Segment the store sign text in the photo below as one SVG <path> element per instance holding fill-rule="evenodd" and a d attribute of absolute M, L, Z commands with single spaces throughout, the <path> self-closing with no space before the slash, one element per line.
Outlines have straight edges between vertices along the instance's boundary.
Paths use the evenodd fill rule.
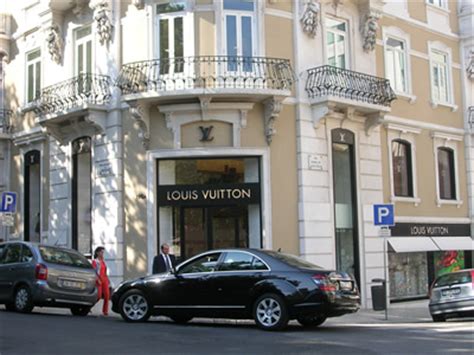
<path fill-rule="evenodd" d="M 427 237 L 444 236 L 448 237 L 461 236 L 470 236 L 470 224 L 434 224 L 412 223 L 396 223 L 394 227 L 391 228 L 391 235 L 394 236 L 421 237 Z"/>
<path fill-rule="evenodd" d="M 259 203 L 260 197 L 260 191 L 259 184 L 255 183 L 247 184 L 228 184 L 217 187 L 209 187 L 201 185 L 184 185 L 162 186 L 158 186 L 158 201 L 161 206 L 196 205 L 235 204 L 246 204 Z"/>

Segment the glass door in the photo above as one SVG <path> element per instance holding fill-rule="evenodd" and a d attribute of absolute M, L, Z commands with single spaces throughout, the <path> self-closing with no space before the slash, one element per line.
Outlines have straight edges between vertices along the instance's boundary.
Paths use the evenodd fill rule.
<path fill-rule="evenodd" d="M 87 26 L 80 29 L 75 32 L 75 59 L 76 63 L 75 68 L 75 73 L 78 78 L 78 93 L 87 93 L 91 91 L 92 79 L 91 75 L 88 75 L 92 73 L 92 31 L 91 26 Z"/>
<path fill-rule="evenodd" d="M 40 200 L 41 192 L 41 179 L 40 152 L 37 150 L 33 150 L 25 154 L 25 190 L 24 194 L 25 199 L 24 214 L 24 241 L 40 242 L 41 226 L 41 198 Z"/>

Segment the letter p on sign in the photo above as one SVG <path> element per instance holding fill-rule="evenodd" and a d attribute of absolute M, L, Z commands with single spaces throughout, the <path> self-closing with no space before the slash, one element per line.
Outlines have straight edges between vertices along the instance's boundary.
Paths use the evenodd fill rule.
<path fill-rule="evenodd" d="M 0 212 L 16 213 L 16 193 L 12 192 L 5 192 L 1 194 L 3 195 L 2 196 L 0 208 Z"/>
<path fill-rule="evenodd" d="M 394 224 L 394 208 L 393 204 L 382 204 L 378 205 L 374 205 L 374 225 L 379 226 L 393 226 Z"/>

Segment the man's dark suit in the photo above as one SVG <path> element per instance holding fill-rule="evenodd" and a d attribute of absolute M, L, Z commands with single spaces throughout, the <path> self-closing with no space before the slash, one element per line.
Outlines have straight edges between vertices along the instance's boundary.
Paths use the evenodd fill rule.
<path fill-rule="evenodd" d="M 160 254 L 154 257 L 152 270 L 153 274 L 162 273 L 167 271 L 167 269 L 163 255 L 164 254 Z M 169 258 L 171 262 L 171 267 L 174 268 L 176 264 L 176 260 L 174 255 L 170 254 L 168 254 Z"/>

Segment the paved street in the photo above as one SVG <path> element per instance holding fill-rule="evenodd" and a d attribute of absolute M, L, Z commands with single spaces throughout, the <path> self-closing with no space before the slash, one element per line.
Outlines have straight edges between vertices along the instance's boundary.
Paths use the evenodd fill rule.
<path fill-rule="evenodd" d="M 219 353 L 259 354 L 264 353 L 391 354 L 455 354 L 472 353 L 474 349 L 474 324 L 472 320 L 450 321 L 444 324 L 431 322 L 425 307 L 426 301 L 413 305 L 398 305 L 391 311 L 389 321 L 384 320 L 383 312 L 362 311 L 357 314 L 329 320 L 321 328 L 309 331 L 304 329 L 295 323 L 291 323 L 288 329 L 282 332 L 265 332 L 258 329 L 249 321 L 204 320 L 199 318 L 184 326 L 174 324 L 163 317 L 153 318 L 148 323 L 138 324 L 127 324 L 115 315 L 106 318 L 99 316 L 97 307 L 90 316 L 83 318 L 72 317 L 67 310 L 49 309 L 37 309 L 30 315 L 11 313 L 0 307 L 0 355 L 21 354 L 100 354 Z"/>

